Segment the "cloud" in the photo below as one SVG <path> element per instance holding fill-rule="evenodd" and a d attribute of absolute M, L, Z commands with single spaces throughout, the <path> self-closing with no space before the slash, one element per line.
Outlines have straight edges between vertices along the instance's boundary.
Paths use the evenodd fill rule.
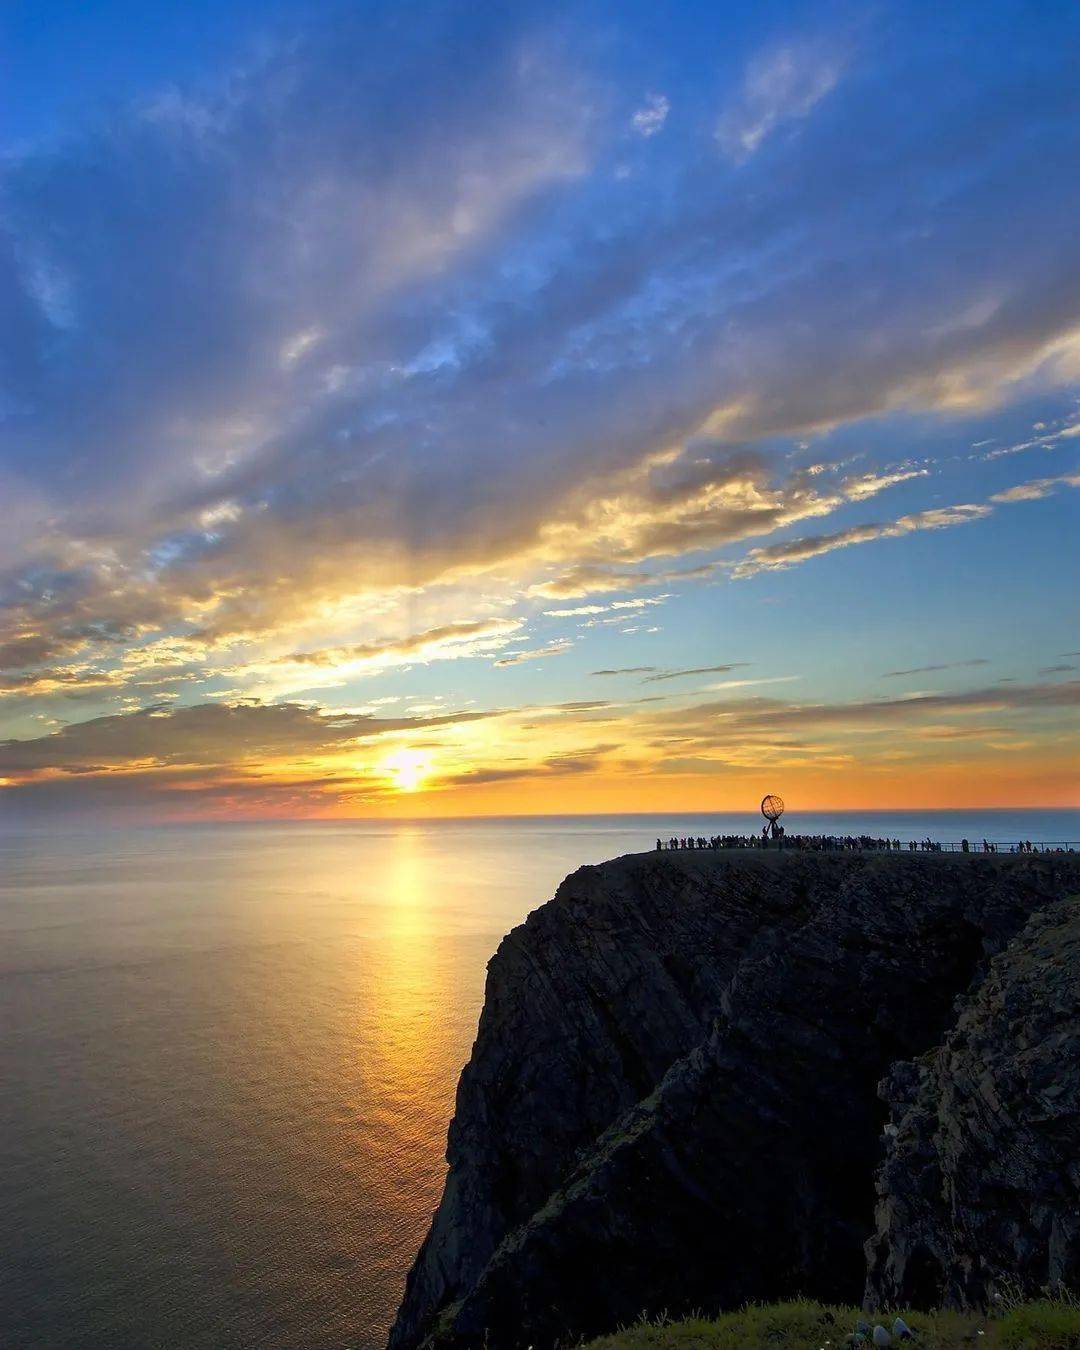
<path fill-rule="evenodd" d="M 756 153 L 766 139 L 784 123 L 805 118 L 836 86 L 843 72 L 844 62 L 840 55 L 810 44 L 782 46 L 754 57 L 747 66 L 740 93 L 723 112 L 717 126 L 716 137 L 724 153 L 738 163 Z"/>
<path fill-rule="evenodd" d="M 394 789 L 381 764 L 402 745 L 423 754 L 432 767 L 431 792 L 506 781 L 607 772 L 616 776 L 714 774 L 719 765 L 756 774 L 764 768 L 806 769 L 816 776 L 847 772 L 856 762 L 864 774 L 882 771 L 898 761 L 928 763 L 947 745 L 1000 756 L 1034 747 L 1042 767 L 1080 709 L 1080 683 L 1076 680 L 836 702 L 731 696 L 736 686 L 759 681 L 724 681 L 716 687 L 725 697 L 692 702 L 576 700 L 521 708 L 392 717 L 292 703 L 266 705 L 253 700 L 175 708 L 157 707 L 79 722 L 50 734 L 0 741 L 0 795 L 6 811 L 66 806 L 82 812 L 120 808 L 173 816 L 194 812 L 289 815 L 321 814 L 378 802 Z M 498 718 L 498 737 L 484 729 L 484 720 Z M 592 740 L 597 724 L 605 727 L 603 744 Z M 777 676 L 760 681 L 776 683 L 796 676 Z"/>
<path fill-rule="evenodd" d="M 597 676 L 606 677 L 633 674 L 649 673 L 657 669 L 653 666 L 633 666 L 629 667 L 606 669 L 602 669 L 590 672 L 590 676 Z"/>
<path fill-rule="evenodd" d="M 798 674 L 781 676 L 720 681 L 706 686 L 707 691 L 716 691 L 733 688 L 739 688 L 780 683 L 792 682 L 801 678 Z"/>
<path fill-rule="evenodd" d="M 724 673 L 748 665 L 744 662 L 738 662 L 728 664 L 671 670 L 651 675 L 644 681 L 645 683 L 658 682 L 713 673 Z"/>
<path fill-rule="evenodd" d="M 94 634 L 88 633 L 61 634 L 57 633 L 25 632 L 11 636 L 0 644 L 0 670 L 11 671 L 39 665 L 61 656 L 69 656 L 80 650 Z"/>
<path fill-rule="evenodd" d="M 884 671 L 883 678 L 905 677 L 917 674 L 931 673 L 986 665 L 990 662 L 985 658 L 973 658 L 959 661 L 927 665 L 901 670 Z"/>
<path fill-rule="evenodd" d="M 1017 485 L 992 495 L 990 500 L 999 503 L 1009 503 L 1021 501 L 1039 500 L 1051 495 L 1061 486 L 1075 487 L 1080 486 L 1080 472 L 1032 480 Z"/>
<path fill-rule="evenodd" d="M 569 598 L 705 577 L 717 571 L 715 562 L 649 571 L 625 565 L 722 546 L 773 531 L 799 520 L 831 514 L 849 502 L 861 502 L 901 482 L 924 476 L 925 470 L 889 470 L 846 477 L 817 465 L 777 478 L 773 465 L 760 453 L 700 437 L 682 455 L 638 466 L 624 474 L 618 487 L 590 500 L 579 515 L 553 521 L 543 532 L 547 554 L 571 556 L 597 552 L 604 560 L 581 562 L 557 576 L 532 586 L 534 595 Z M 615 606 L 649 602 L 615 601 Z"/>
<path fill-rule="evenodd" d="M 601 766 L 606 756 L 619 747 L 613 743 L 582 748 L 571 754 L 554 755 L 528 765 L 505 767 L 484 767 L 465 770 L 447 778 L 446 785 L 450 787 L 467 787 L 532 779 L 573 776 L 596 772 Z"/>
<path fill-rule="evenodd" d="M 689 723 L 726 739 L 758 732 L 768 734 L 790 729 L 805 734 L 832 728 L 887 730 L 929 717 L 937 719 L 950 715 L 1023 712 L 1034 713 L 1080 708 L 1080 680 L 1040 685 L 1017 685 L 1006 690 L 998 686 L 946 694 L 922 693 L 892 698 L 831 703 L 789 703 L 759 698 L 737 701 L 698 704 L 691 711 L 681 710 L 656 715 L 659 721 L 670 724 Z"/>
<path fill-rule="evenodd" d="M 726 78 L 691 12 L 676 13 L 631 76 L 590 37 L 590 25 L 542 6 L 423 6 L 406 33 L 397 6 L 374 3 L 359 14 L 305 15 L 287 42 L 267 42 L 250 62 L 9 148 L 0 165 L 0 488 L 7 526 L 0 544 L 0 651 L 13 718 L 44 700 L 117 697 L 174 675 L 190 701 L 259 679 L 287 692 L 339 672 L 497 649 L 498 630 L 439 634 L 443 615 L 481 625 L 510 598 L 570 600 L 722 578 L 714 553 L 756 541 L 739 576 L 863 540 L 961 522 L 927 504 L 928 469 L 891 449 L 954 417 L 1074 387 L 1080 370 L 1080 184 L 1055 170 L 1080 154 L 1070 17 L 1056 13 L 1036 26 L 1008 17 L 988 35 L 977 7 L 961 8 L 947 36 L 901 14 L 864 20 L 857 47 L 823 19 L 818 39 L 785 34 L 763 52 L 724 22 Z M 630 135 L 625 89 L 666 89 L 640 108 L 643 135 L 681 94 L 666 81 L 684 69 L 687 115 L 665 122 L 662 156 L 639 152 L 631 178 L 615 179 Z M 852 526 L 842 512 L 902 489 L 906 514 L 884 526 Z M 984 43 L 977 81 L 952 80 L 956 40 Z M 779 530 L 840 516 L 799 542 L 759 546 Z M 1076 426 L 1048 415 L 1046 434 L 1064 447 Z M 1044 495 L 1053 480 L 1036 478 L 1000 501 Z M 799 469 L 798 446 L 814 445 L 815 469 Z M 1018 109 L 1017 78 L 1041 92 Z M 632 15 L 611 29 L 640 41 Z M 449 53 L 469 53 L 468 81 Z"/>
<path fill-rule="evenodd" d="M 844 496 L 851 501 L 861 501 L 876 495 L 880 492 L 897 484 L 919 478 L 928 476 L 929 470 L 925 468 L 908 469 L 904 468 L 887 472 L 870 472 L 845 478 L 841 486 Z"/>
<path fill-rule="evenodd" d="M 401 638 L 293 653 L 275 658 L 267 666 L 325 667 L 354 669 L 369 666 L 383 668 L 404 663 L 456 659 L 484 654 L 505 644 L 524 627 L 522 619 L 496 618 L 456 621 Z M 238 667 L 221 673 L 232 675 L 248 671 L 252 667 Z"/>
<path fill-rule="evenodd" d="M 1033 449 L 1057 449 L 1062 440 L 1080 436 L 1080 420 L 1062 420 L 1050 431 L 1045 430 L 1045 423 L 1037 423 L 1033 430 L 1041 433 L 1022 441 L 988 451 L 981 457 L 988 461 L 1024 452 Z"/>
<path fill-rule="evenodd" d="M 424 718 L 410 717 L 388 718 L 326 711 L 296 703 L 265 704 L 253 701 L 232 704 L 212 703 L 176 708 L 154 706 L 130 713 L 99 717 L 70 725 L 42 737 L 0 741 L 0 776 L 30 775 L 44 770 L 73 775 L 179 767 L 227 769 L 246 764 L 258 766 L 277 759 L 309 756 L 340 749 L 359 740 L 395 732 L 424 729 L 472 721 L 489 714 L 462 712 Z"/>
<path fill-rule="evenodd" d="M 992 512 L 989 506 L 967 504 L 912 513 L 888 524 L 871 524 L 851 527 L 831 534 L 805 537 L 774 545 L 751 549 L 743 560 L 732 569 L 732 576 L 737 579 L 749 577 L 763 571 L 782 569 L 841 548 L 885 538 L 896 538 L 921 530 L 934 530 L 972 522 L 983 518 Z"/>
<path fill-rule="evenodd" d="M 497 667 L 506 667 L 538 659 L 565 654 L 573 644 L 569 641 L 558 641 L 539 648 L 515 652 L 495 660 L 493 664 Z"/>
<path fill-rule="evenodd" d="M 594 616 L 611 611 L 632 610 L 641 610 L 664 603 L 668 596 L 658 597 L 638 597 L 613 601 L 609 604 L 591 604 L 568 608 L 543 611 L 546 617 L 575 617 Z M 572 584 L 579 584 L 577 579 Z"/>
<path fill-rule="evenodd" d="M 630 589 L 643 585 L 660 584 L 666 579 L 662 576 L 654 578 L 637 570 L 619 569 L 593 564 L 585 564 L 575 567 L 553 579 L 535 584 L 532 588 L 532 594 L 553 598 L 576 598 L 600 593 L 613 592 Z M 601 610 L 607 607 L 597 607 Z"/>
<path fill-rule="evenodd" d="M 799 538 L 774 545 L 752 548 L 731 571 L 732 578 L 741 579 L 766 570 L 778 570 L 841 548 L 885 538 L 897 538 L 922 530 L 936 530 L 983 519 L 993 512 L 990 504 L 965 504 L 914 512 L 890 523 L 860 525 L 830 534 Z M 1052 478 L 1036 480 L 993 494 L 990 503 L 1006 504 L 1044 498 L 1061 486 L 1080 487 L 1080 474 L 1068 474 Z"/>
<path fill-rule="evenodd" d="M 123 674 L 114 670 L 96 670 L 86 666 L 43 667 L 33 672 L 22 672 L 15 674 L 0 674 L 0 698 L 40 696 L 60 694 L 71 697 L 123 687 L 127 682 Z"/>
<path fill-rule="evenodd" d="M 631 120 L 631 126 L 636 133 L 646 139 L 653 137 L 663 129 L 670 110 L 670 104 L 666 95 L 653 93 L 647 96 L 644 104 L 633 113 Z"/>
<path fill-rule="evenodd" d="M 1037 672 L 1038 675 L 1043 676 L 1070 673 L 1077 670 L 1076 665 L 1066 664 L 1057 664 L 1041 668 Z"/>

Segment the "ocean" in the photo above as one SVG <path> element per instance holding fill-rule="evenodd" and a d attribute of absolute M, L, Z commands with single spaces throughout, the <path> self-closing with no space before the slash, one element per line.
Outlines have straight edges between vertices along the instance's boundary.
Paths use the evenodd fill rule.
<path fill-rule="evenodd" d="M 441 1191 L 446 1130 L 459 1071 L 469 1053 L 482 1000 L 486 964 L 503 934 L 552 894 L 564 874 L 585 863 L 652 848 L 657 836 L 750 832 L 759 818 L 715 815 L 183 826 L 0 833 L 0 1343 L 3 1347 L 213 1350 L 240 1347 L 370 1350 L 383 1345 L 408 1269 Z M 791 830 L 938 839 L 1080 839 L 1078 811 L 800 814 Z"/>

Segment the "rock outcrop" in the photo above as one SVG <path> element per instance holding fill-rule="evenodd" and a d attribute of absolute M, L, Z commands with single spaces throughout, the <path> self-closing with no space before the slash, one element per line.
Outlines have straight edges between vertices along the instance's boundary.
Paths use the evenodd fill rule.
<path fill-rule="evenodd" d="M 874 1305 L 992 1305 L 996 1297 L 1070 1288 L 1080 1270 L 1080 897 L 1035 915 L 992 965 L 988 977 L 974 990 L 941 1046 L 914 1063 L 896 1064 L 881 1087 L 892 1113 L 878 1185 L 877 1234 L 868 1245 L 868 1301 Z"/>
<path fill-rule="evenodd" d="M 444 1195 L 409 1280 L 390 1346 L 541 1347 L 607 1330 L 644 1312 L 714 1309 L 797 1293 L 857 1302 L 867 1276 L 863 1245 L 874 1228 L 876 1169 L 882 1164 L 886 1108 L 876 1091 L 880 1079 L 908 1084 L 905 1109 L 881 1173 L 871 1295 L 888 1298 L 924 1265 L 923 1248 L 950 1271 L 962 1257 L 964 1236 L 933 1211 L 935 1170 L 976 1163 L 976 1148 L 936 1158 L 932 1117 L 948 1073 L 919 1058 L 959 1037 L 996 980 L 1011 980 L 1012 939 L 1037 932 L 1036 910 L 1056 919 L 1066 896 L 1080 890 L 1080 858 L 822 854 L 650 853 L 580 870 L 501 944 L 490 965 L 485 1006 L 472 1058 L 462 1075 L 448 1149 L 449 1172 Z M 907 1150 L 920 1161 L 921 1246 L 907 1253 L 894 1232 L 917 1198 L 900 1198 L 890 1170 Z M 1075 1232 L 1047 1218 L 1040 1200 L 1020 1243 L 1058 1242 L 1061 1268 L 1076 1265 Z M 1054 1168 L 1060 1146 L 1077 1143 L 1074 1098 L 1058 1094 L 1057 1142 L 1031 1166 Z M 1067 1036 L 1078 1015 L 1054 1004 L 1037 1014 Z M 984 1031 L 1001 1050 L 1003 1077 L 1014 1071 L 998 1020 Z M 1037 966 L 1055 940 L 1045 933 L 1028 958 Z M 1042 1026 L 1031 1008 L 1019 1020 Z M 1037 1111 L 1023 1120 L 1038 1132 Z"/>

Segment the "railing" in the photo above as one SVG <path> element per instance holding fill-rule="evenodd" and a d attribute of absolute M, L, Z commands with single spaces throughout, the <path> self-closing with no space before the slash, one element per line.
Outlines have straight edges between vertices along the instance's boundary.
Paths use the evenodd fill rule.
<path fill-rule="evenodd" d="M 705 848 L 712 851 L 725 851 L 742 849 L 798 852 L 965 853 L 983 855 L 1026 855 L 1080 852 L 1080 841 L 1009 841 L 977 840 L 961 841 L 899 840 L 899 848 L 893 843 L 868 837 L 816 836 L 793 836 L 764 840 L 758 836 L 721 839 L 714 844 L 710 838 L 699 844 L 696 840 L 675 844 L 679 851 Z M 662 840 L 663 851 L 671 850 L 671 842 Z"/>
<path fill-rule="evenodd" d="M 968 841 L 966 848 L 963 841 L 933 841 L 928 851 L 925 842 L 916 841 L 918 851 L 965 852 L 982 854 L 987 853 L 1007 854 L 1020 853 L 1071 852 L 1080 850 L 1080 841 Z M 908 842 L 901 841 L 901 851 L 908 851 Z"/>

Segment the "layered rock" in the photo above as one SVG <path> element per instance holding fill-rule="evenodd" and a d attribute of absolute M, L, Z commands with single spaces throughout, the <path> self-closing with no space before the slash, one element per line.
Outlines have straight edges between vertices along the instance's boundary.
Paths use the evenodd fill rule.
<path fill-rule="evenodd" d="M 939 1048 L 914 1063 L 896 1064 L 881 1088 L 893 1114 L 878 1182 L 877 1235 L 868 1245 L 868 1301 L 874 1305 L 992 1305 L 997 1296 L 1069 1288 L 1080 1269 L 1080 897 L 1036 915 L 993 965 Z"/>
<path fill-rule="evenodd" d="M 955 1004 L 1036 911 L 1080 887 L 1080 860 L 1060 858 L 765 854 L 646 854 L 579 871 L 502 944 L 490 966 L 486 1002 L 472 1059 L 462 1076 L 448 1150 L 450 1169 L 444 1196 L 413 1271 L 390 1343 L 401 1350 L 421 1345 L 547 1346 L 562 1338 L 600 1332 L 647 1311 L 716 1308 L 794 1293 L 857 1301 L 865 1278 L 862 1244 L 873 1228 L 874 1183 L 885 1113 L 875 1085 L 896 1061 L 909 1061 L 941 1041 L 956 1019 Z"/>

